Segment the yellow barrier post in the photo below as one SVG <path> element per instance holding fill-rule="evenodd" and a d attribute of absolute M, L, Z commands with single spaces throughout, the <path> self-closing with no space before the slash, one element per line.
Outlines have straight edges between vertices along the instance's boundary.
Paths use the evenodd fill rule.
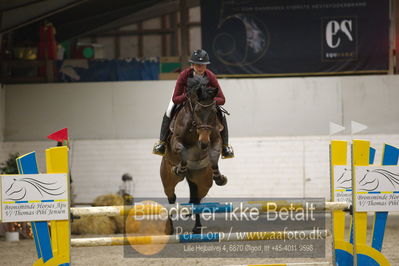
<path fill-rule="evenodd" d="M 345 240 L 345 221 L 346 213 L 343 211 L 340 210 L 332 212 L 333 234 L 334 247 L 335 253 L 334 253 L 336 263 L 339 264 L 353 260 L 353 247 L 350 242 Z M 330 163 L 331 197 L 332 202 L 337 200 L 335 197 L 334 170 L 335 166 L 343 165 L 343 166 L 347 165 L 349 168 L 347 156 L 348 150 L 348 145 L 347 141 L 333 140 L 330 145 Z"/>
<path fill-rule="evenodd" d="M 55 262 L 55 265 L 69 265 L 71 260 L 70 257 L 70 238 L 71 240 L 70 231 L 70 212 L 68 215 L 68 220 L 52 221 L 50 222 L 51 226 L 51 239 Z M 46 150 L 46 163 L 47 173 L 67 173 L 68 177 L 68 148 L 65 146 L 50 148 Z M 70 191 L 68 191 L 68 195 L 70 195 Z M 70 190 L 69 185 L 67 190 Z M 68 211 L 69 209 L 69 201 L 68 204 Z M 69 177 L 68 179 L 68 185 L 69 183 Z"/>

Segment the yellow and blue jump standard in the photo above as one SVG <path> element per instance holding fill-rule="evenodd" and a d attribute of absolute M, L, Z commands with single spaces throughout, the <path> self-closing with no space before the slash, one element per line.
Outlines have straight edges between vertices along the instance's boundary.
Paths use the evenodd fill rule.
<path fill-rule="evenodd" d="M 363 140 L 354 140 L 352 146 L 352 180 L 353 198 L 352 202 L 353 206 L 354 216 L 353 224 L 354 228 L 354 243 L 353 247 L 354 263 L 357 265 L 390 265 L 390 264 L 386 257 L 378 250 L 372 246 L 368 246 L 366 242 L 367 230 L 367 212 L 357 212 L 356 195 L 356 188 L 357 184 L 356 179 L 356 166 L 369 166 L 370 146 L 370 142 Z M 373 239 L 376 239 L 375 244 L 378 243 L 379 249 L 381 248 L 385 229 L 385 224 L 386 218 L 381 224 L 381 217 L 377 218 L 378 216 L 378 212 L 374 222 L 374 226 Z M 384 213 L 382 217 L 385 217 Z"/>
<path fill-rule="evenodd" d="M 372 147 L 370 147 L 369 152 L 370 150 L 369 159 L 369 165 L 370 165 L 374 164 L 375 158 L 376 149 Z M 353 219 L 351 220 L 350 229 L 350 242 L 353 246 L 353 227 L 354 229 L 353 223 Z M 376 214 L 377 216 L 377 213 Z"/>
<path fill-rule="evenodd" d="M 38 256 L 38 260 L 33 264 L 34 266 L 47 265 L 70 266 L 70 231 L 69 220 L 60 221 L 51 221 L 51 238 L 47 221 L 43 221 L 31 222 L 37 252 Z M 46 165 L 48 173 L 68 173 L 68 147 L 54 147 L 46 150 Z M 17 165 L 20 174 L 39 174 L 35 151 L 17 158 Z"/>
<path fill-rule="evenodd" d="M 353 247 L 351 243 L 345 240 L 345 220 L 346 212 L 339 210 L 332 212 L 333 224 L 333 237 L 335 253 L 335 257 L 336 265 L 341 266 L 346 266 L 353 265 Z M 348 166 L 347 160 L 348 148 L 347 150 L 348 145 L 347 141 L 333 140 L 330 146 L 330 160 L 331 192 L 332 202 L 337 200 L 335 197 L 334 170 L 335 166 Z"/>
<path fill-rule="evenodd" d="M 349 242 L 345 240 L 345 213 L 342 211 L 333 211 L 333 222 L 334 242 L 336 265 L 342 266 L 351 265 L 390 265 L 389 262 L 381 252 L 388 212 L 375 212 L 374 218 L 371 247 L 366 244 L 367 224 L 367 212 L 356 212 L 356 206 L 353 207 L 353 218 L 349 225 L 351 225 L 349 238 Z M 354 140 L 352 148 L 352 182 L 355 183 L 355 172 L 353 169 L 357 166 L 367 166 L 374 163 L 375 153 L 375 149 L 370 146 L 370 141 Z M 341 165 L 348 165 L 347 158 L 348 151 L 347 149 L 348 145 L 346 141 L 335 140 L 331 142 L 330 151 L 330 164 L 332 196 L 332 200 L 335 201 L 334 166 Z M 399 149 L 389 145 L 385 144 L 383 151 L 382 165 L 397 165 L 399 156 Z M 355 205 L 355 188 L 356 184 L 352 184 L 352 189 L 346 189 L 352 191 L 352 201 Z"/>
<path fill-rule="evenodd" d="M 51 242 L 50 238 L 48 225 L 46 221 L 38 221 L 36 222 L 31 222 L 31 225 L 35 243 L 39 261 L 45 263 L 51 259 L 53 255 L 51 248 Z M 17 158 L 17 163 L 19 174 L 39 174 L 37 165 L 36 154 L 35 152 L 32 152 Z"/>
<path fill-rule="evenodd" d="M 388 216 L 388 212 L 376 212 L 375 215 L 374 225 L 373 230 L 372 247 L 380 252 L 381 252 L 384 237 L 386 222 Z M 382 163 L 382 165 L 398 165 L 399 153 L 399 149 L 390 145 L 386 144 L 384 144 Z"/>

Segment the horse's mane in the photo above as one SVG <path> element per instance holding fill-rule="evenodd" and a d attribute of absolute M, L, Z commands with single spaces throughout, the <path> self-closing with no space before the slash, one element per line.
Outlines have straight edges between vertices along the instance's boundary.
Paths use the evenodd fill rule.
<path fill-rule="evenodd" d="M 194 97 L 200 102 L 208 102 L 214 99 L 214 98 L 218 93 L 218 88 L 211 87 L 207 87 L 208 83 L 208 79 L 205 75 L 204 77 L 198 76 L 194 76 L 193 78 L 189 79 L 187 89 L 187 93 L 190 98 Z"/>
<path fill-rule="evenodd" d="M 203 87 L 197 91 L 198 99 L 198 101 L 203 102 L 205 102 L 213 100 L 218 93 L 218 88 L 211 87 L 207 87 L 205 86 Z"/>

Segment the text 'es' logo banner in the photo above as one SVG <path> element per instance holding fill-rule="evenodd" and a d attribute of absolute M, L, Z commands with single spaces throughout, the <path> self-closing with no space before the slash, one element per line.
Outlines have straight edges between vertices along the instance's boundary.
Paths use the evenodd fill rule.
<path fill-rule="evenodd" d="M 299 76 L 329 74 L 373 73 L 374 74 L 387 73 L 389 68 L 389 51 L 390 0 L 325 0 L 321 1 L 307 0 L 269 0 L 265 1 L 253 0 L 238 1 L 224 0 L 201 0 L 201 16 L 202 48 L 208 52 L 211 63 L 208 68 L 218 75 L 227 77 L 248 76 Z"/>
<path fill-rule="evenodd" d="M 341 17 L 337 18 L 322 18 L 322 61 L 339 61 L 351 59 L 356 60 L 358 56 L 358 48 L 357 25 L 357 17 Z"/>

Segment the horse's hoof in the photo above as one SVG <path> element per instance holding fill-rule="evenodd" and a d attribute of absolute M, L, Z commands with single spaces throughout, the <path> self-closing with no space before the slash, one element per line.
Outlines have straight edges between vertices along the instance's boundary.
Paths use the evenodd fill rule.
<path fill-rule="evenodd" d="M 215 181 L 216 185 L 221 186 L 223 186 L 227 184 L 227 179 L 228 181 L 227 177 L 223 175 L 221 175 L 213 177 L 214 181 Z"/>
<path fill-rule="evenodd" d="M 179 171 L 179 167 L 175 166 L 172 169 L 172 173 L 176 175 L 177 176 L 179 180 L 178 180 L 179 182 L 183 180 L 184 180 L 185 177 L 187 173 L 187 169 L 184 171 Z"/>

